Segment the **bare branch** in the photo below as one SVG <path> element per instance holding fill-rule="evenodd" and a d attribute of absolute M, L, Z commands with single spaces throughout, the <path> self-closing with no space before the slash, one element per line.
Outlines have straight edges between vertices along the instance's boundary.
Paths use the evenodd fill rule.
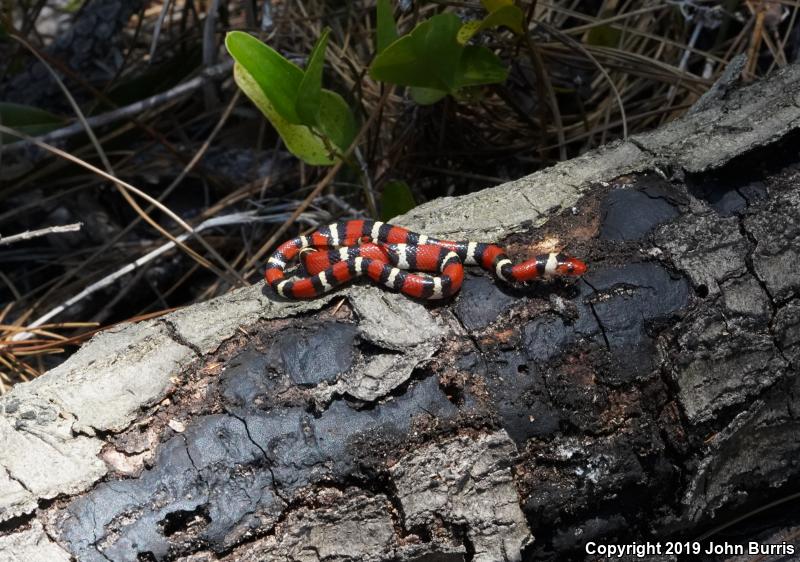
<path fill-rule="evenodd" d="M 9 245 L 21 241 L 29 240 L 35 238 L 51 234 L 79 231 L 84 223 L 73 223 L 73 224 L 53 226 L 31 231 L 30 230 L 10 236 L 4 237 L 0 234 L 0 246 L 5 245 Z"/>
<path fill-rule="evenodd" d="M 232 59 L 211 67 L 207 68 L 198 76 L 174 87 L 167 91 L 103 114 L 87 118 L 86 122 L 93 128 L 104 126 L 142 113 L 153 108 L 158 107 L 180 97 L 190 94 L 199 88 L 207 81 L 215 78 L 227 76 L 233 65 Z M 47 143 L 85 133 L 86 129 L 82 123 L 78 122 L 59 129 L 35 138 L 39 141 Z M 32 143 L 27 140 L 21 140 L 4 146 L 6 150 L 24 147 Z"/>

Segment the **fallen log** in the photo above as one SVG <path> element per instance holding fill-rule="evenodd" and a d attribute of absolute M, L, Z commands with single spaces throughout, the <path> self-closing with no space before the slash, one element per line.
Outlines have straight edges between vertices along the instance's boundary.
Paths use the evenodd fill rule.
<path fill-rule="evenodd" d="M 798 546 L 797 522 L 784 507 L 798 488 L 798 364 L 800 360 L 800 248 L 800 66 L 793 65 L 756 84 L 724 92 L 696 111 L 654 132 L 610 145 L 517 181 L 459 198 L 445 198 L 420 207 L 395 222 L 433 236 L 503 242 L 519 258 L 546 245 L 565 247 L 591 264 L 582 281 L 511 289 L 472 271 L 459 295 L 445 304 L 422 304 L 363 282 L 309 302 L 284 302 L 259 284 L 151 321 L 118 327 L 99 334 L 62 365 L 1 398 L 0 557 L 9 560 L 346 560 L 483 561 L 582 558 L 602 560 L 609 544 L 660 547 L 649 559 L 675 560 L 687 552 L 666 551 L 676 539 L 688 549 L 765 543 L 778 555 Z"/>

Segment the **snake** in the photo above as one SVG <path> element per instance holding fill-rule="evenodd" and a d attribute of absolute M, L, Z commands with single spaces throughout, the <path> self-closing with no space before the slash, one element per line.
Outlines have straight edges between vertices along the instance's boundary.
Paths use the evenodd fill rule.
<path fill-rule="evenodd" d="M 361 276 L 366 276 L 374 282 L 417 299 L 441 299 L 449 297 L 459 291 L 464 277 L 464 265 L 476 265 L 494 274 L 498 279 L 511 284 L 524 284 L 537 279 L 560 277 L 579 277 L 587 271 L 587 266 L 583 261 L 559 252 L 545 253 L 515 264 L 502 247 L 491 243 L 443 240 L 417 233 L 402 227 L 375 220 L 346 220 L 327 225 L 306 236 L 299 236 L 282 243 L 268 259 L 264 276 L 274 292 L 287 299 L 313 299 Z M 303 277 L 287 277 L 287 268 L 296 258 L 307 274 Z"/>

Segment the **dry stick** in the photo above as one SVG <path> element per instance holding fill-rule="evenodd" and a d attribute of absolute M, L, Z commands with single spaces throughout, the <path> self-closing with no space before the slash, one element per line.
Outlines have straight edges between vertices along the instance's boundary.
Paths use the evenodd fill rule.
<path fill-rule="evenodd" d="M 795 4 L 783 38 L 779 42 L 778 47 L 785 61 L 786 55 L 786 46 L 791 36 L 792 32 L 795 28 L 795 23 L 800 5 Z M 771 74 L 776 62 L 774 59 L 767 70 L 766 74 Z"/>
<path fill-rule="evenodd" d="M 367 122 L 363 126 L 339 160 L 328 172 L 291 215 L 259 249 L 248 261 L 243 268 L 246 272 L 245 277 L 253 273 L 249 271 L 280 238 L 311 203 L 331 182 L 360 141 L 376 120 L 384 103 L 392 91 L 394 87 L 387 87 Z"/>
<path fill-rule="evenodd" d="M 171 0 L 166 0 L 163 5 L 153 31 L 153 36 L 149 53 L 149 59 L 152 63 L 155 53 L 160 36 L 163 24 L 171 4 Z"/>
<path fill-rule="evenodd" d="M 688 65 L 689 58 L 691 53 L 688 47 L 694 47 L 699 37 L 701 32 L 705 26 L 701 20 L 696 23 L 689 40 L 688 46 L 684 51 L 678 66 L 678 68 L 681 72 L 685 72 Z M 678 84 L 671 84 L 667 94 L 667 103 L 671 105 L 677 92 Z"/>
<path fill-rule="evenodd" d="M 755 14 L 755 23 L 748 51 L 748 62 L 744 72 L 742 74 L 742 78 L 746 83 L 755 79 L 755 73 L 757 62 L 757 56 L 762 40 L 765 15 L 763 6 L 759 5 L 759 8 Z M 751 12 L 753 11 L 751 6 Z"/>
<path fill-rule="evenodd" d="M 233 66 L 233 62 L 229 60 L 204 70 L 200 75 L 171 89 L 134 103 L 103 114 L 87 118 L 86 123 L 95 128 L 107 125 L 141 113 L 193 92 L 201 87 L 209 80 L 228 73 Z M 79 122 L 68 126 L 58 129 L 47 134 L 36 137 L 30 141 L 25 140 L 6 145 L 6 149 L 24 147 L 36 140 L 43 142 L 50 142 L 71 137 L 85 132 L 84 125 Z"/>
<path fill-rule="evenodd" d="M 536 73 L 536 87 L 540 101 L 543 97 L 550 109 L 558 142 L 559 154 L 559 159 L 563 161 L 567 159 L 566 147 L 563 122 L 554 89 L 540 52 L 530 36 L 530 25 L 537 6 L 537 0 L 533 0 L 529 5 L 525 18 L 523 32 L 520 38 L 525 45 Z M 546 114 L 542 105 L 542 114 L 540 127 L 546 132 Z M 544 153 L 540 153 L 543 158 Z"/>
<path fill-rule="evenodd" d="M 143 199 L 154 205 L 163 211 L 189 233 L 193 232 L 192 227 L 154 198 L 136 187 L 122 180 L 111 175 L 97 167 L 66 152 L 53 146 L 37 140 L 30 136 L 14 129 L 0 125 L 0 133 L 2 133 L 21 138 L 41 148 L 89 170 L 102 177 L 112 182 L 118 183 Z"/>
<path fill-rule="evenodd" d="M 180 173 L 159 196 L 159 200 L 165 199 L 182 181 L 189 172 L 200 160 L 207 151 L 212 141 L 223 127 L 240 97 L 241 90 L 237 90 L 220 118 L 212 131 L 192 158 L 186 165 Z M 132 283 L 126 287 L 110 302 L 105 305 L 100 311 L 95 314 L 95 318 L 101 315 L 131 289 L 134 283 Z M 240 276 L 238 271 L 226 260 L 224 260 L 226 265 L 229 269 L 237 278 L 237 282 L 247 286 L 248 282 Z M 138 223 L 138 218 L 129 224 L 117 235 L 112 243 L 122 237 L 128 232 Z M 152 207 L 149 207 L 146 212 L 152 211 Z M 88 261 L 92 260 L 97 251 Z M 224 258 L 218 257 L 221 261 Z M 209 216 L 213 217 L 213 213 Z"/>
<path fill-rule="evenodd" d="M 587 24 L 576 26 L 562 31 L 569 35 L 575 35 L 584 33 L 586 31 L 599 26 L 609 25 L 613 22 L 624 19 L 632 16 L 655 11 L 666 6 L 657 4 L 652 6 L 604 18 L 596 18 L 592 16 L 558 6 L 552 5 L 553 9 L 572 18 L 592 22 Z M 665 37 L 661 37 L 649 32 L 625 26 L 620 26 L 628 33 L 665 44 L 680 49 L 688 49 L 692 54 L 696 54 L 722 64 L 726 63 L 724 57 L 720 57 L 707 51 L 688 46 L 677 41 Z"/>
<path fill-rule="evenodd" d="M 162 210 L 183 228 L 189 232 L 192 231 L 191 227 L 171 211 L 145 192 L 126 182 L 109 174 L 101 169 L 62 150 L 46 143 L 40 141 L 20 131 L 1 125 L 0 126 L 0 132 L 9 135 L 24 139 L 26 141 L 91 171 L 96 174 L 112 182 L 116 182 L 121 184 L 127 189 Z"/>
<path fill-rule="evenodd" d="M 57 68 L 100 100 L 113 107 L 117 107 L 115 103 L 105 95 L 104 91 L 99 91 L 72 70 L 68 66 L 64 66 L 58 59 L 54 59 L 50 57 L 45 53 L 41 53 L 43 57 L 49 61 L 52 66 Z M 130 115 L 129 119 L 132 124 L 140 128 L 151 137 L 162 145 L 180 161 L 185 161 L 182 155 L 165 137 L 152 127 L 142 122 L 134 116 Z M 228 61 L 228 68 L 223 70 L 223 76 L 229 76 L 229 70 L 233 64 L 232 61 Z M 170 101 L 177 104 L 177 99 Z M 137 24 L 137 33 L 140 28 Z M 124 129 L 131 125 L 126 125 Z M 188 2 L 190 6 L 193 4 Z"/>
<path fill-rule="evenodd" d="M 30 230 L 14 235 L 4 237 L 0 234 L 0 246 L 12 244 L 16 242 L 27 240 L 51 234 L 79 231 L 84 223 L 73 223 L 74 224 L 52 226 L 31 231 Z"/>
<path fill-rule="evenodd" d="M 6 284 L 12 294 L 14 298 L 12 302 L 11 301 L 1 313 L 0 311 L 0 320 L 4 317 L 6 313 L 14 303 L 14 301 L 18 301 L 21 300 L 21 295 L 11 280 L 6 274 L 0 271 L 0 281 Z"/>
<path fill-rule="evenodd" d="M 217 52 L 215 41 L 215 32 L 216 24 L 219 8 L 219 0 L 211 0 L 210 4 L 206 13 L 206 18 L 203 27 L 202 56 L 202 63 L 204 67 L 210 67 L 216 58 Z M 219 101 L 215 91 L 210 84 L 205 84 L 203 89 L 206 109 L 208 110 L 218 105 Z"/>
<path fill-rule="evenodd" d="M 46 68 L 65 95 L 89 137 L 108 173 L 113 177 L 114 171 L 106 155 L 92 129 L 87 122 L 83 113 L 75 100 L 60 78 L 45 59 L 30 45 L 23 39 L 16 36 L 11 36 L 29 50 Z M 165 237 L 175 242 L 185 252 L 197 261 L 212 270 L 218 275 L 224 277 L 224 273 L 204 258 L 180 242 L 150 217 L 138 204 L 124 188 L 125 183 L 113 178 L 112 182 L 126 201 L 144 220 Z M 237 275 L 202 237 L 197 236 L 197 240 L 225 266 L 226 264 L 235 281 Z M 178 218 L 167 207 L 159 203 L 158 208 L 166 213 L 174 219 Z M 187 229 L 191 233 L 191 226 Z"/>
<path fill-rule="evenodd" d="M 226 121 L 239 97 L 239 92 L 237 91 L 228 107 L 226 109 L 217 124 L 201 147 L 180 173 L 160 195 L 159 200 L 167 197 L 173 190 L 193 168 L 206 152 L 212 141 L 221 129 Z M 137 225 L 141 217 L 137 217 L 118 233 L 111 240 L 96 251 L 84 261 L 84 264 L 90 262 L 99 255 L 103 254 L 109 248 L 124 236 Z M 69 279 L 69 273 L 58 280 L 53 288 L 50 289 L 51 292 Z M 21 318 L 26 318 L 30 315 L 26 312 Z M 148 207 L 147 212 L 151 211 L 153 207 Z"/>
<path fill-rule="evenodd" d="M 45 66 L 66 96 L 81 123 L 85 128 L 103 163 L 109 173 L 114 174 L 112 167 L 105 153 L 77 103 L 61 80 L 44 58 L 22 39 L 14 37 L 29 49 Z M 120 184 L 115 182 L 115 185 L 131 207 L 149 224 L 167 238 L 175 242 L 180 248 L 197 262 L 211 270 L 220 277 L 227 277 L 224 273 L 210 262 L 191 249 L 177 241 L 173 236 L 150 217 L 148 211 L 144 211 L 128 193 L 122 188 Z M 238 274 L 217 251 L 198 235 L 197 240 L 227 271 L 234 283 L 243 281 Z M 223 123 L 238 98 L 238 93 L 234 97 L 223 119 Z M 158 206 L 163 211 L 167 210 L 167 206 Z"/>
<path fill-rule="evenodd" d="M 354 150 L 354 154 L 359 167 L 362 173 L 362 187 L 365 194 L 368 209 L 370 214 L 373 218 L 377 218 L 378 214 L 374 193 L 374 187 L 370 175 L 369 167 L 362 155 L 360 150 L 356 147 Z"/>
<path fill-rule="evenodd" d="M 229 215 L 208 219 L 196 227 L 193 231 L 179 235 L 177 241 L 170 241 L 163 244 L 154 250 L 90 285 L 82 291 L 49 311 L 26 326 L 26 331 L 18 333 L 11 337 L 11 341 L 25 341 L 35 334 L 29 330 L 40 326 L 70 307 L 101 289 L 105 288 L 124 276 L 175 247 L 179 243 L 200 232 L 209 228 L 233 224 L 252 223 L 263 219 L 263 217 L 258 217 L 251 213 L 236 213 Z M 1 349 L 6 346 L 0 346 Z"/>

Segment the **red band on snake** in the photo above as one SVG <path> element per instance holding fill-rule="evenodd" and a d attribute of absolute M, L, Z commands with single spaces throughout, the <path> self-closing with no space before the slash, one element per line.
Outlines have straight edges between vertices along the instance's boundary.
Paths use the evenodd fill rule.
<path fill-rule="evenodd" d="M 523 283 L 539 278 L 574 276 L 583 275 L 588 268 L 581 260 L 559 253 L 546 253 L 514 265 L 502 248 L 496 245 L 476 242 L 439 240 L 379 221 L 365 220 L 351 220 L 331 224 L 316 231 L 308 236 L 300 236 L 283 243 L 268 260 L 264 277 L 275 292 L 286 298 L 299 299 L 314 298 L 360 276 L 368 276 L 371 280 L 413 297 L 423 299 L 436 299 L 449 297 L 460 289 L 463 278 L 463 265 L 477 265 L 491 272 L 506 283 Z M 286 266 L 296 258 L 300 258 L 307 273 L 306 277 L 286 279 Z"/>

